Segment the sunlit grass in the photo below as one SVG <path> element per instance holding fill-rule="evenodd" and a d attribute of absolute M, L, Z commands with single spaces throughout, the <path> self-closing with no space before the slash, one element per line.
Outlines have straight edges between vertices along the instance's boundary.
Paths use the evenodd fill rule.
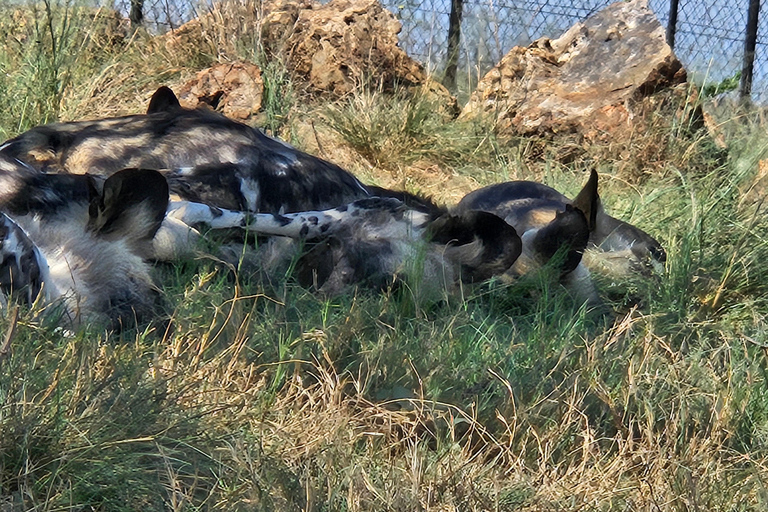
<path fill-rule="evenodd" d="M 155 269 L 164 297 L 163 319 L 145 330 L 128 329 L 119 335 L 90 329 L 68 334 L 42 322 L 36 311 L 22 310 L 6 352 L 0 339 L 0 510 L 612 510 L 765 510 L 768 505 L 768 403 L 767 360 L 768 234 L 765 221 L 765 185 L 757 163 L 768 153 L 766 125 L 759 113 L 736 112 L 723 127 L 728 149 L 717 149 L 706 134 L 676 117 L 655 120 L 654 131 L 631 141 L 624 154 L 610 157 L 604 148 L 578 148 L 578 159 L 562 160 L 574 143 L 530 138 L 503 141 L 481 126 L 450 122 L 424 97 L 365 90 L 330 105 L 297 102 L 290 80 L 276 62 L 266 75 L 272 95 L 266 115 L 272 131 L 291 130 L 305 114 L 324 113 L 313 121 L 338 134 L 343 144 L 362 154 L 376 172 L 390 172 L 422 161 L 481 184 L 508 179 L 538 179 L 574 196 L 592 166 L 601 172 L 601 196 L 609 213 L 638 225 L 661 240 L 668 252 L 667 269 L 655 280 L 619 282 L 598 278 L 599 288 L 616 315 L 581 307 L 546 271 L 509 285 L 496 282 L 462 290 L 461 296 L 428 301 L 404 290 L 380 293 L 359 289 L 332 300 L 310 294 L 288 276 L 275 276 L 269 284 L 257 274 L 205 259 Z M 95 83 L 137 89 L 187 72 L 176 68 L 131 78 L 141 46 L 83 67 L 82 60 L 60 61 L 61 89 L 35 89 L 29 67 L 3 75 L 1 127 L 8 135 L 88 104 L 71 84 Z M 647 173 L 628 172 L 627 161 L 640 162 L 649 155 L 662 155 Z M 162 53 L 141 68 L 147 70 L 184 57 Z M 8 331 L 12 316 L 3 311 L 0 332 Z"/>

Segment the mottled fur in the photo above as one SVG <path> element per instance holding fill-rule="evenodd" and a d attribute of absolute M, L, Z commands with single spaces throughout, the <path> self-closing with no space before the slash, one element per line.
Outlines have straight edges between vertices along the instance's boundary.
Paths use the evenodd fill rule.
<path fill-rule="evenodd" d="M 186 200 L 205 203 L 228 209 L 256 212 L 289 212 L 328 208 L 371 195 L 368 190 L 352 175 L 336 165 L 298 150 L 253 128 L 206 109 L 190 110 L 181 108 L 170 90 L 162 87 L 151 102 L 148 114 L 89 121 L 51 124 L 34 128 L 9 141 L 0 148 L 0 152 L 47 173 L 94 174 L 108 176 L 124 168 L 163 169 L 173 193 Z"/>
<path fill-rule="evenodd" d="M 224 211 L 197 204 L 181 204 L 168 214 L 188 225 L 218 223 L 219 227 L 247 224 L 248 229 L 259 234 L 287 237 L 297 241 L 290 247 L 282 246 L 284 261 L 300 255 L 295 272 L 300 283 L 330 295 L 338 294 L 352 284 L 362 284 L 376 288 L 387 288 L 405 276 L 419 296 L 435 297 L 443 291 L 455 288 L 459 282 L 469 283 L 482 281 L 505 272 L 520 254 L 521 242 L 514 229 L 497 216 L 483 212 L 467 212 L 460 215 L 445 214 L 437 218 L 428 213 L 411 208 L 395 198 L 368 198 L 327 210 L 285 214 L 255 214 L 240 218 L 237 212 Z"/>
<path fill-rule="evenodd" d="M 45 307 L 61 314 L 65 324 L 73 326 L 92 321 L 110 327 L 117 327 L 147 318 L 153 312 L 157 296 L 144 257 L 152 252 L 151 241 L 164 216 L 168 201 L 168 190 L 164 179 L 155 171 L 125 170 L 105 180 L 89 176 L 45 175 L 7 158 L 0 158 L 0 251 L 3 257 L 0 267 L 0 289 L 5 296 L 13 296 L 30 303 L 41 300 Z"/>

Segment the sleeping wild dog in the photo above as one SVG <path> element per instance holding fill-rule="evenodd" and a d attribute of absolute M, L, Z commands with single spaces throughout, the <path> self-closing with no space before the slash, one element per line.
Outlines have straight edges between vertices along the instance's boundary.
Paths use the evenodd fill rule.
<path fill-rule="evenodd" d="M 162 169 L 172 192 L 182 201 L 173 205 L 155 240 L 154 258 L 173 259 L 194 245 L 195 232 L 187 227 L 199 224 L 220 227 L 243 225 L 243 212 L 267 212 L 278 213 L 320 210 L 360 198 L 398 195 L 390 191 L 363 185 L 349 173 L 335 165 L 297 150 L 254 129 L 209 111 L 183 109 L 170 89 L 162 87 L 153 95 L 146 115 L 72 123 L 58 123 L 35 128 L 4 144 L 0 151 L 45 172 L 111 174 L 125 167 L 136 166 Z M 316 260 L 309 266 L 316 275 L 327 276 L 326 289 L 339 288 L 334 282 L 348 282 L 361 271 L 341 270 L 352 260 L 363 262 L 370 259 L 351 254 L 365 254 L 362 231 L 355 227 L 366 223 L 337 222 L 341 236 L 324 235 L 322 244 L 315 244 L 304 261 Z M 563 244 L 570 245 L 563 271 L 577 269 L 585 243 L 584 219 L 578 208 L 564 209 L 545 230 L 539 230 L 535 243 L 526 243 L 523 261 L 517 264 L 519 270 L 525 261 L 547 259 Z M 400 198 L 421 213 L 428 212 L 436 218 L 439 209 L 427 199 L 406 195 Z M 484 207 L 460 206 L 455 219 L 474 209 L 497 213 Z M 393 264 L 383 264 L 384 258 L 374 258 L 375 264 L 392 270 Z M 215 208 L 210 210 L 192 206 L 202 202 Z M 379 271 L 369 269 L 362 274 L 373 275 Z M 532 190 L 533 197 L 542 190 Z M 427 233 L 424 223 L 419 229 Z M 360 243 L 350 246 L 353 239 Z M 358 232 L 357 239 L 350 232 Z"/>
<path fill-rule="evenodd" d="M 565 284 L 578 296 L 593 303 L 600 303 L 590 274 L 596 272 L 613 277 L 625 277 L 633 275 L 648 276 L 662 271 L 666 260 L 666 254 L 661 244 L 643 230 L 609 215 L 604 211 L 598 192 L 598 173 L 592 169 L 588 181 L 575 199 L 571 200 L 556 190 L 540 183 L 527 181 L 515 181 L 491 185 L 469 193 L 457 205 L 455 212 L 478 210 L 493 213 L 503 218 L 518 231 L 523 241 L 522 255 L 510 270 L 510 275 L 521 275 L 541 266 L 554 253 L 542 240 L 561 240 L 570 246 L 564 267 Z M 560 231 L 560 236 L 542 238 L 542 232 Z M 574 210 L 584 214 L 580 221 L 573 215 Z"/>
<path fill-rule="evenodd" d="M 0 152 L 46 173 L 97 174 L 108 176 L 125 167 L 160 168 L 176 200 L 170 204 L 167 216 L 155 237 L 152 255 L 155 259 L 170 260 L 193 253 L 198 234 L 189 227 L 205 226 L 215 228 L 244 227 L 247 212 L 268 212 L 282 215 L 284 220 L 290 212 L 314 212 L 301 218 L 335 220 L 320 225 L 330 231 L 323 234 L 312 229 L 297 235 L 312 248 L 299 262 L 300 281 L 308 281 L 310 275 L 319 289 L 333 294 L 352 282 L 367 282 L 377 287 L 401 272 L 407 253 L 420 243 L 425 250 L 424 275 L 442 274 L 447 282 L 483 280 L 490 273 L 503 272 L 520 252 L 514 248 L 519 240 L 499 219 L 487 214 L 470 214 L 436 219 L 444 212 L 427 199 L 364 185 L 340 167 L 297 150 L 254 129 L 210 111 L 182 109 L 171 89 L 161 87 L 153 96 L 146 114 L 82 122 L 50 124 L 32 129 L 2 145 Z M 332 207 L 373 196 L 395 196 L 399 201 L 359 203 L 344 214 Z M 493 233 L 499 243 L 488 244 L 490 232 L 483 227 L 493 222 L 501 230 Z M 260 222 L 254 216 L 248 229 L 261 234 Z M 489 256 L 496 246 L 508 251 L 498 258 Z M 439 262 L 448 262 L 443 273 Z"/>
<path fill-rule="evenodd" d="M 152 282 L 145 258 L 152 253 L 152 240 L 164 217 L 169 199 L 166 180 L 156 171 L 132 169 L 121 171 L 106 179 L 85 175 L 46 175 L 29 168 L 17 161 L 0 156 L 0 289 L 4 297 L 39 304 L 47 311 L 61 316 L 62 326 L 75 327 L 84 323 L 95 323 L 110 328 L 117 328 L 148 319 L 156 306 L 157 290 Z"/>
<path fill-rule="evenodd" d="M 153 96 L 146 114 L 87 121 L 56 123 L 35 127 L 0 146 L 0 152 L 46 173 L 90 174 L 107 176 L 126 168 L 158 169 L 165 175 L 171 190 L 179 199 L 208 204 L 231 210 L 255 212 L 291 212 L 329 208 L 370 196 L 370 191 L 351 174 L 336 165 L 298 150 L 280 140 L 266 136 L 263 132 L 207 109 L 183 109 L 170 89 L 161 86 Z"/>
<path fill-rule="evenodd" d="M 337 295 L 353 285 L 363 285 L 378 289 L 386 289 L 395 285 L 408 284 L 416 296 L 429 299 L 441 298 L 445 291 L 451 292 L 463 283 L 477 283 L 505 273 L 521 253 L 522 243 L 514 228 L 497 216 L 488 212 L 470 211 L 454 214 L 439 210 L 409 206 L 397 198 L 373 197 L 355 201 L 332 209 L 281 214 L 253 214 L 224 210 L 199 203 L 175 202 L 169 209 L 168 217 L 190 226 L 203 225 L 216 228 L 242 227 L 256 234 L 272 236 L 266 250 L 261 253 L 263 267 L 271 273 L 296 257 L 295 275 L 299 283 L 327 295 Z"/>

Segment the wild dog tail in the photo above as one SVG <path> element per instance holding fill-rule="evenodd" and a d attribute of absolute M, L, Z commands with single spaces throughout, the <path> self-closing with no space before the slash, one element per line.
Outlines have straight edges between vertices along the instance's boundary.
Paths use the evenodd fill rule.
<path fill-rule="evenodd" d="M 416 229 L 422 228 L 429 222 L 429 215 L 409 208 L 397 199 L 373 197 L 356 201 L 332 209 L 282 214 L 259 213 L 255 214 L 226 210 L 198 203 L 182 201 L 172 203 L 169 209 L 168 216 L 190 226 L 203 225 L 217 229 L 232 228 L 246 228 L 258 234 L 282 236 L 297 239 L 305 239 L 322 238 L 333 234 L 349 222 L 369 220 L 376 222 L 373 217 L 408 222 Z"/>

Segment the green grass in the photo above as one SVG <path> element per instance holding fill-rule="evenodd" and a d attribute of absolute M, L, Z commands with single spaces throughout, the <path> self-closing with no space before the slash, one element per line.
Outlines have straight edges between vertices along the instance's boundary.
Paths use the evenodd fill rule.
<path fill-rule="evenodd" d="M 336 131 L 346 148 L 361 153 L 376 173 L 388 173 L 422 160 L 477 184 L 517 178 L 539 179 L 573 196 L 593 165 L 602 173 L 601 195 L 608 211 L 661 239 L 669 254 L 666 272 L 655 281 L 598 281 L 602 292 L 619 312 L 614 319 L 579 306 L 546 271 L 509 285 L 493 282 L 439 302 L 422 301 L 407 293 L 357 290 L 331 300 L 314 296 L 280 275 L 268 286 L 244 269 L 237 273 L 208 259 L 156 268 L 164 293 L 166 318 L 148 330 L 105 333 L 92 328 L 66 334 L 23 309 L 6 354 L 0 341 L 0 510 L 312 510 L 538 510 L 759 511 L 768 508 L 768 303 L 768 235 L 758 163 L 768 153 L 768 138 L 760 112 L 734 111 L 723 128 L 729 147 L 720 150 L 683 115 L 654 120 L 654 130 L 626 147 L 629 156 L 608 158 L 605 148 L 578 147 L 578 159 L 559 158 L 574 149 L 574 140 L 499 139 L 480 125 L 449 122 L 422 97 L 365 90 L 333 104 L 297 102 L 298 86 L 275 64 L 267 70 L 267 117 L 271 130 L 299 134 L 303 117 L 322 112 L 317 128 Z M 80 107 L 79 86 L 134 67 L 137 48 L 84 63 L 78 51 L 44 71 L 33 66 L 6 67 L 1 79 L 17 88 L 2 88 L 0 130 L 9 135 Z M 662 155 L 647 172 L 626 171 L 627 161 L 640 162 L 648 155 Z M 2 55 L 3 63 L 36 55 L 34 44 Z M 161 54 L 144 69 L 182 57 Z M 12 315 L 2 311 L 0 333 L 9 330 Z M 31 78 L 58 76 L 51 88 Z M 148 84 L 165 80 L 165 75 L 137 77 Z"/>

